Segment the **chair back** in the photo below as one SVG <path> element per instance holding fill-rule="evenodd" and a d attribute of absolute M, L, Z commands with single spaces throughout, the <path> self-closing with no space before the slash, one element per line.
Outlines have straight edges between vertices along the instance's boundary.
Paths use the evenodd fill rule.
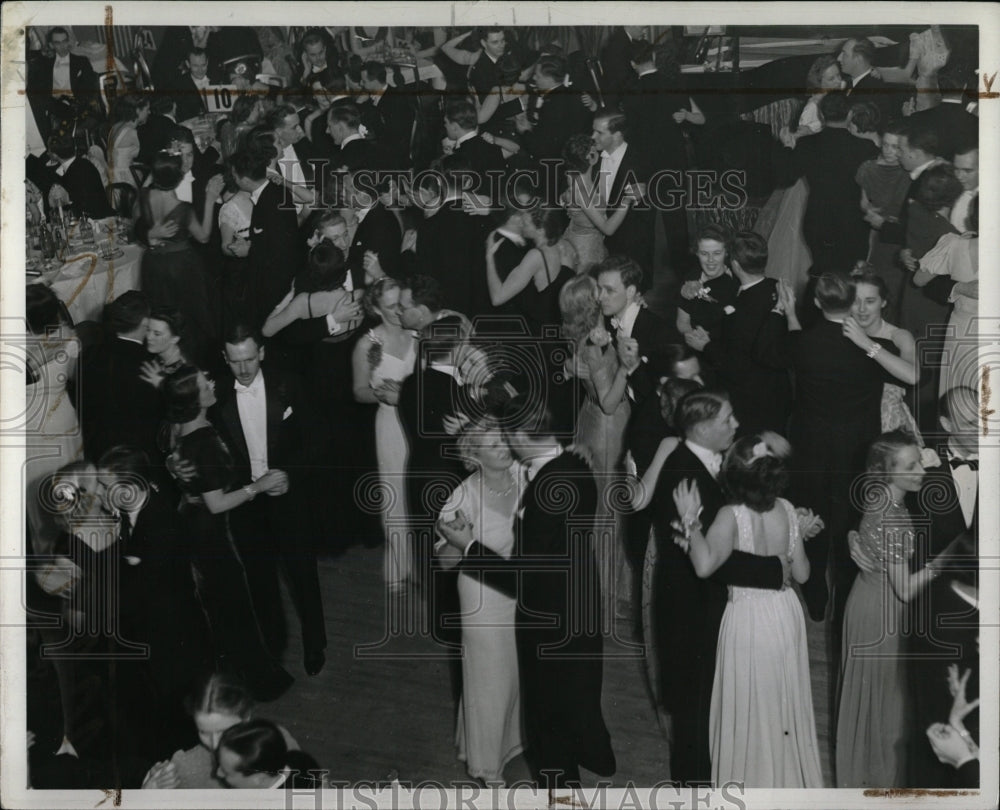
<path fill-rule="evenodd" d="M 116 215 L 131 218 L 137 197 L 137 190 L 131 184 L 120 182 L 110 184 L 107 188 L 107 195 L 109 204 L 114 211 Z"/>

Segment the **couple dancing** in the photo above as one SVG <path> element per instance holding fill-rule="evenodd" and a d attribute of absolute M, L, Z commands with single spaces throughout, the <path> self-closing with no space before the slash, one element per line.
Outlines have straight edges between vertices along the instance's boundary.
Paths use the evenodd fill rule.
<path fill-rule="evenodd" d="M 791 450 L 784 438 L 769 432 L 733 441 L 738 424 L 725 394 L 697 389 L 680 400 L 673 419 L 683 440 L 665 439 L 649 472 L 657 481 L 653 504 L 659 551 L 654 587 L 655 626 L 653 636 L 659 672 L 659 696 L 673 723 L 671 779 L 686 783 L 739 781 L 751 788 L 821 788 L 822 784 L 811 695 L 805 623 L 797 595 L 788 586 L 791 577 L 801 584 L 810 576 L 803 543 L 823 526 L 811 511 L 793 508 L 781 495 L 789 483 L 785 461 Z M 673 657 L 679 649 L 689 656 L 687 665 Z"/>

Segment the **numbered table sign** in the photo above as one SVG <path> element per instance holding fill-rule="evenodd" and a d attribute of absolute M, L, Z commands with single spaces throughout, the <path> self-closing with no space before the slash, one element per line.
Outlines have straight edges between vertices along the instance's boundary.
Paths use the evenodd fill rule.
<path fill-rule="evenodd" d="M 221 113 L 230 111 L 240 91 L 236 86 L 228 85 L 213 85 L 206 88 L 203 93 L 206 103 L 208 113 Z"/>

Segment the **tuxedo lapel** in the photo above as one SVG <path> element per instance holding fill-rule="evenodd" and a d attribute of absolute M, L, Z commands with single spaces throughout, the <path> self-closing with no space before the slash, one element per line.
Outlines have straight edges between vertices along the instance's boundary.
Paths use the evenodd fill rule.
<path fill-rule="evenodd" d="M 275 374 L 267 375 L 263 370 L 266 395 L 266 419 L 268 455 L 269 462 L 273 463 L 276 452 L 279 452 L 278 444 L 283 418 L 286 398 L 282 389 L 281 380 Z"/>
<path fill-rule="evenodd" d="M 234 390 L 222 404 L 221 409 L 221 417 L 227 432 L 232 441 L 231 452 L 238 454 L 241 464 L 248 467 L 250 463 L 249 454 L 240 419 L 237 404 L 237 395 Z"/>

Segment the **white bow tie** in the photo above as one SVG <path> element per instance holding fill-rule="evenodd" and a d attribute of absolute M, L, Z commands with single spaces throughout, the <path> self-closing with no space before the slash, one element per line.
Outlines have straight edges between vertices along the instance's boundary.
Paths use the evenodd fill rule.
<path fill-rule="evenodd" d="M 234 387 L 237 394 L 242 395 L 248 395 L 256 397 L 258 393 L 259 389 L 255 387 L 250 387 L 244 386 L 241 384 L 237 383 Z"/>

